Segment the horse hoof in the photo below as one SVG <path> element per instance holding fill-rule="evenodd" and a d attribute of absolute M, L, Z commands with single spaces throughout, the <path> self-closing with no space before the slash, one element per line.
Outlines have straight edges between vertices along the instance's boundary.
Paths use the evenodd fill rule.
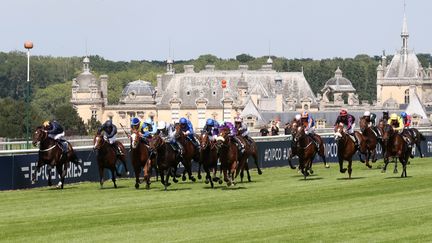
<path fill-rule="evenodd" d="M 262 171 L 260 170 L 258 170 L 258 175 L 262 175 Z"/>
<path fill-rule="evenodd" d="M 117 186 L 118 185 L 114 184 L 114 188 L 117 188 Z"/>
<path fill-rule="evenodd" d="M 315 172 L 312 170 L 309 171 L 311 175 Z"/>
<path fill-rule="evenodd" d="M 420 157 L 423 158 L 426 156 L 423 154 L 421 154 Z"/>
<path fill-rule="evenodd" d="M 291 169 L 295 170 L 297 168 L 294 166 L 290 166 Z"/>
<path fill-rule="evenodd" d="M 325 167 L 326 168 L 330 168 L 330 165 L 326 164 Z"/>
<path fill-rule="evenodd" d="M 205 184 L 208 184 L 209 182 L 209 180 L 207 178 L 205 181 Z"/>
<path fill-rule="evenodd" d="M 196 178 L 192 177 L 189 179 L 193 182 L 196 182 Z"/>
<path fill-rule="evenodd" d="M 182 176 L 182 181 L 186 181 L 186 176 Z"/>
<path fill-rule="evenodd" d="M 135 186 L 136 189 L 139 189 L 139 183 L 136 183 Z"/>
<path fill-rule="evenodd" d="M 202 177 L 199 173 L 198 178 L 200 181 L 202 178 Z"/>
<path fill-rule="evenodd" d="M 366 165 L 370 170 L 372 167 L 372 165 L 368 164 Z"/>
<path fill-rule="evenodd" d="M 343 169 L 341 169 L 340 172 L 342 173 L 346 173 L 347 169 L 345 168 Z"/>
<path fill-rule="evenodd" d="M 149 190 L 150 188 L 150 184 L 146 184 L 146 189 Z"/>
<path fill-rule="evenodd" d="M 171 184 L 172 183 L 167 183 L 166 182 L 165 187 L 169 187 Z"/>
<path fill-rule="evenodd" d="M 221 180 L 217 177 L 215 177 L 211 180 L 213 180 L 213 182 L 217 182 Z"/>
<path fill-rule="evenodd" d="M 32 180 L 31 183 L 33 186 L 35 183 L 35 181 Z"/>
<path fill-rule="evenodd" d="M 173 177 L 173 182 L 176 183 L 178 183 L 178 180 L 174 178 Z"/>
<path fill-rule="evenodd" d="M 224 182 L 221 180 L 219 180 L 218 183 L 221 184 Z"/>

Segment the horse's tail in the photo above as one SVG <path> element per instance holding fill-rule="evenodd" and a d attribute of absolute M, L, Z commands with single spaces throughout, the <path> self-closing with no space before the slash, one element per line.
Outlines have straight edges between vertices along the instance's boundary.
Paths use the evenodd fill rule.
<path fill-rule="evenodd" d="M 417 131 L 420 139 L 421 141 L 425 141 L 426 139 L 426 138 L 421 132 Z"/>

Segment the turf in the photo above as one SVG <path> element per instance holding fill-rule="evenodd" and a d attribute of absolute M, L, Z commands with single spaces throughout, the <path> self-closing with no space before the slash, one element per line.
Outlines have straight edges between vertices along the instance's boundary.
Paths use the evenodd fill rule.
<path fill-rule="evenodd" d="M 417 241 L 421 242 L 432 241 L 432 159 L 414 159 L 408 167 L 408 178 L 399 179 L 400 173 L 392 174 L 393 165 L 390 165 L 387 173 L 383 175 L 377 167 L 380 163 L 373 164 L 375 169 L 368 169 L 362 164 L 356 161 L 351 181 L 346 179 L 347 175 L 339 173 L 338 165 L 332 164 L 331 169 L 325 169 L 322 164 L 314 164 L 315 174 L 305 181 L 299 174 L 287 167 L 265 169 L 260 177 L 252 170 L 252 183 L 239 183 L 235 186 L 228 188 L 224 185 L 218 185 L 213 189 L 201 182 L 192 183 L 186 182 L 174 184 L 165 192 L 160 182 L 153 182 L 151 190 L 135 189 L 133 180 L 119 180 L 119 189 L 112 189 L 112 183 L 107 182 L 103 190 L 95 183 L 67 184 L 63 191 L 45 187 L 27 190 L 0 192 L 0 241 L 19 242 L 112 242 L 237 242 L 318 241 L 322 242 Z"/>

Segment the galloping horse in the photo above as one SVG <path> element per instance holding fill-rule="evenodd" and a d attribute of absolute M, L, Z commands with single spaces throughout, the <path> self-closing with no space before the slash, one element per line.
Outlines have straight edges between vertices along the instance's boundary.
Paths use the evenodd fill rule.
<path fill-rule="evenodd" d="M 314 144 L 313 139 L 305 133 L 305 129 L 304 126 L 298 126 L 294 134 L 293 142 L 297 142 L 297 154 L 299 158 L 299 168 L 304 176 L 304 180 L 309 174 L 313 174 L 312 165 L 313 160 L 315 156 L 318 152 L 318 148 Z M 324 154 L 324 147 L 321 139 L 319 136 L 320 146 L 320 153 Z M 325 167 L 329 168 L 326 162 L 324 155 L 321 156 L 323 158 Z"/>
<path fill-rule="evenodd" d="M 167 142 L 166 143 L 160 135 L 156 134 L 150 140 L 150 149 L 152 152 L 152 157 L 155 156 L 159 173 L 161 178 L 161 182 L 164 186 L 164 189 L 167 190 L 167 187 L 171 185 L 169 182 L 169 176 L 172 175 L 174 180 L 172 181 L 177 182 L 174 172 L 178 164 L 176 152 L 172 146 Z M 164 177 L 166 173 L 166 178 Z"/>
<path fill-rule="evenodd" d="M 206 172 L 206 176 L 205 181 L 206 184 L 210 182 L 212 189 L 214 185 L 213 181 L 216 182 L 220 180 L 216 175 L 217 167 L 218 155 L 218 151 L 217 142 L 214 140 L 210 140 L 210 137 L 208 133 L 204 131 L 199 137 L 200 147 L 200 164 L 202 164 L 205 172 Z M 213 179 L 212 177 L 210 172 L 214 173 L 213 174 Z"/>
<path fill-rule="evenodd" d="M 220 154 L 219 158 L 221 163 L 221 171 L 223 171 L 224 177 L 224 181 L 227 182 L 227 185 L 230 186 L 235 184 L 235 175 L 238 162 L 238 149 L 232 140 L 233 139 L 229 136 L 230 132 L 229 128 L 223 127 L 220 131 L 220 137 L 224 139 L 218 140 L 220 144 L 220 148 L 219 152 Z M 222 182 L 220 179 L 219 183 L 221 184 Z"/>
<path fill-rule="evenodd" d="M 126 158 L 125 153 L 126 151 L 122 143 L 121 144 L 118 140 L 115 145 L 108 144 L 110 143 L 104 139 L 103 135 L 99 134 L 95 134 L 93 142 L 94 142 L 94 150 L 98 151 L 97 155 L 98 167 L 99 167 L 100 185 L 102 189 L 104 181 L 103 175 L 104 177 L 104 168 L 110 169 L 111 173 L 111 178 L 113 182 L 115 188 L 117 188 L 116 181 L 116 176 L 122 176 L 116 169 L 116 162 L 118 157 L 124 166 L 127 174 L 129 174 L 126 164 Z M 123 155 L 117 155 L 114 147 L 112 146 L 119 146 Z"/>
<path fill-rule="evenodd" d="M 196 181 L 195 177 L 192 174 L 192 158 L 199 162 L 199 154 L 196 150 L 193 144 L 189 139 L 181 130 L 180 124 L 178 122 L 175 126 L 175 137 L 178 142 L 183 146 L 183 159 L 182 164 L 184 165 L 184 169 L 182 179 L 185 182 L 186 178 L 185 174 L 187 171 L 189 180 L 193 181 L 194 182 Z"/>
<path fill-rule="evenodd" d="M 366 163 L 369 163 L 369 161 L 372 157 L 372 162 L 375 163 L 377 159 L 376 152 L 376 146 L 378 142 L 377 134 L 375 133 L 371 127 L 370 128 L 367 121 L 363 116 L 360 120 L 359 125 L 360 123 L 360 129 L 362 133 L 362 135 L 365 141 L 366 150 L 366 154 L 365 159 L 366 157 Z M 364 164 L 365 160 L 363 160 L 362 156 L 358 156 L 360 157 L 360 161 Z"/>
<path fill-rule="evenodd" d="M 421 148 L 421 142 L 426 140 L 426 139 L 422 133 L 420 132 L 415 128 L 410 128 L 408 129 L 404 129 L 404 131 L 402 133 L 403 137 L 404 136 L 410 137 L 413 144 L 411 145 L 415 145 L 419 151 L 420 155 L 420 156 L 422 159 L 425 155 L 422 153 Z M 415 157 L 412 154 L 411 158 Z"/>
<path fill-rule="evenodd" d="M 335 139 L 337 143 L 338 153 L 338 159 L 340 167 L 340 173 L 346 173 L 347 169 L 343 167 L 343 162 L 344 160 L 348 161 L 348 170 L 349 177 L 351 180 L 352 168 L 352 158 L 356 151 L 355 143 L 350 137 L 344 130 L 343 124 L 340 124 L 335 127 Z M 360 145 L 360 151 L 366 151 L 366 146 L 363 140 L 364 140 L 361 134 L 357 131 L 355 131 L 355 135 L 359 141 Z M 369 168 L 373 167 L 367 162 L 366 165 Z"/>
<path fill-rule="evenodd" d="M 35 183 L 36 179 L 36 172 L 40 170 L 43 165 L 48 165 L 48 171 L 49 169 L 48 178 L 48 185 L 51 186 L 52 185 L 51 178 L 51 168 L 55 166 L 57 172 L 60 177 L 57 187 L 63 189 L 68 163 L 69 162 L 79 165 L 81 161 L 76 155 L 70 143 L 68 141 L 68 147 L 67 156 L 64 158 L 61 147 L 58 142 L 53 139 L 49 137 L 47 131 L 42 127 L 37 127 L 33 135 L 32 142 L 34 146 L 39 146 L 39 158 L 35 169 L 32 175 L 32 183 Z"/>
<path fill-rule="evenodd" d="M 398 158 L 401 163 L 403 167 L 403 171 L 402 172 L 401 177 L 407 177 L 406 168 L 411 151 L 408 149 L 408 145 L 402 136 L 402 135 L 396 132 L 390 124 L 385 124 L 383 131 L 384 131 L 383 136 L 383 141 L 386 148 L 386 152 L 384 156 L 384 160 L 385 164 L 382 170 L 383 174 L 386 170 L 387 166 L 389 162 L 389 157 Z M 397 171 L 395 167 L 395 174 Z"/>
<path fill-rule="evenodd" d="M 131 160 L 135 175 L 136 180 L 135 187 L 137 189 L 139 188 L 139 184 L 141 183 L 139 178 L 141 173 L 141 168 L 143 168 L 144 176 L 144 180 L 146 183 L 146 189 L 149 189 L 151 184 L 150 180 L 151 174 L 152 162 L 150 158 L 150 152 L 148 147 L 143 140 L 140 135 L 139 131 L 134 130 L 130 137 L 131 145 Z"/>
<path fill-rule="evenodd" d="M 263 174 L 259 166 L 258 159 L 258 150 L 255 141 L 250 141 L 253 143 L 249 143 L 244 137 L 240 136 L 238 136 L 238 137 L 245 146 L 245 152 L 239 156 L 239 163 L 237 167 L 236 174 L 236 178 L 238 175 L 240 171 L 240 176 L 241 182 L 243 182 L 244 172 L 244 170 L 246 170 L 248 181 L 251 182 L 251 177 L 249 172 L 248 159 L 248 158 L 252 156 L 257 169 L 259 175 Z"/>

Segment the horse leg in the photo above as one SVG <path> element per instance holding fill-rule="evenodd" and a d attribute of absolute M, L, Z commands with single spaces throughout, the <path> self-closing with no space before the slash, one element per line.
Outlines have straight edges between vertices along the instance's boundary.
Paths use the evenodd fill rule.
<path fill-rule="evenodd" d="M 262 172 L 259 166 L 257 153 L 255 151 L 252 155 L 252 156 L 254 160 L 254 162 L 256 166 L 258 174 L 261 175 L 262 173 Z"/>
<path fill-rule="evenodd" d="M 161 182 L 165 187 L 165 179 L 164 176 L 165 178 L 164 171 L 165 170 L 160 170 L 159 168 L 160 179 L 161 177 Z"/>
<path fill-rule="evenodd" d="M 371 166 L 369 162 L 371 156 L 371 152 L 372 151 L 368 150 L 367 149 L 365 157 L 366 159 L 366 165 L 369 169 L 372 168 L 372 164 Z"/>
<path fill-rule="evenodd" d="M 42 165 L 43 164 L 39 161 L 38 160 L 36 167 L 31 175 L 31 184 L 35 184 L 36 180 L 37 182 L 36 178 L 36 174 L 40 169 Z"/>
<path fill-rule="evenodd" d="M 52 170 L 50 165 L 47 165 L 48 175 L 48 186 L 52 187 L 50 186 L 52 186 L 51 170 Z"/>
<path fill-rule="evenodd" d="M 396 158 L 395 163 L 393 174 L 394 172 L 395 174 L 398 173 L 397 164 L 398 166 L 397 160 Z"/>
<path fill-rule="evenodd" d="M 291 169 L 296 169 L 296 167 L 292 165 L 292 160 L 293 154 L 292 151 L 288 157 L 288 162 Z"/>
<path fill-rule="evenodd" d="M 348 171 L 349 179 L 351 179 L 352 169 L 352 159 L 347 162 L 349 162 L 348 165 Z"/>
<path fill-rule="evenodd" d="M 384 155 L 384 160 L 383 158 L 384 162 L 384 165 L 381 172 L 384 173 L 386 172 L 387 166 L 389 162 L 389 158 Z"/>
<path fill-rule="evenodd" d="M 422 152 L 421 147 L 421 142 L 419 139 L 415 144 L 416 147 L 419 151 L 421 159 L 422 158 L 426 157 L 425 156 Z"/>
<path fill-rule="evenodd" d="M 102 165 L 99 165 L 99 169 L 100 183 L 100 188 L 103 188 L 104 178 L 104 169 Z"/>
<path fill-rule="evenodd" d="M 120 159 L 125 169 L 127 177 L 128 175 L 129 177 L 129 173 L 130 174 L 126 164 L 126 159 L 125 155 L 121 155 L 123 156 L 120 156 Z"/>
<path fill-rule="evenodd" d="M 377 152 L 376 148 L 371 151 L 372 163 L 375 163 L 377 160 Z"/>
<path fill-rule="evenodd" d="M 56 168 L 57 172 L 60 177 L 60 181 L 58 183 L 56 187 L 57 188 L 63 189 L 63 187 L 65 175 L 63 168 L 63 166 L 61 165 L 57 165 Z"/>
<path fill-rule="evenodd" d="M 202 179 L 201 172 L 201 167 L 202 165 L 200 161 L 198 164 L 198 175 L 197 176 L 200 181 Z"/>
<path fill-rule="evenodd" d="M 151 160 L 149 159 L 148 158 L 145 164 L 143 169 L 144 175 L 144 180 L 146 183 L 146 188 L 147 190 L 150 189 L 150 184 L 151 184 L 150 180 L 151 174 Z"/>
<path fill-rule="evenodd" d="M 167 173 L 164 186 L 164 190 L 167 191 L 168 186 L 172 185 L 169 183 L 169 177 L 171 173 L 172 169 L 173 168 L 169 168 Z"/>
<path fill-rule="evenodd" d="M 327 163 L 325 155 L 325 150 L 323 142 L 321 141 L 319 146 L 320 146 L 319 156 L 321 157 L 324 163 L 325 168 L 330 168 L 330 165 Z"/>
<path fill-rule="evenodd" d="M 112 166 L 110 170 L 111 170 L 112 176 L 111 178 L 114 185 L 114 188 L 117 188 L 116 181 L 116 174 L 113 172 L 117 172 L 116 171 L 115 165 L 113 166 Z"/>
<path fill-rule="evenodd" d="M 347 170 L 347 169 L 343 167 L 343 158 L 341 157 L 339 157 L 339 161 L 340 171 L 341 173 L 345 173 Z"/>
<path fill-rule="evenodd" d="M 192 161 L 189 161 L 184 164 L 185 171 L 184 169 L 183 174 L 184 179 L 185 177 L 185 172 L 189 173 L 188 174 L 188 179 L 194 182 L 196 181 L 195 177 L 192 174 Z"/>
<path fill-rule="evenodd" d="M 134 167 L 135 179 L 136 179 L 135 188 L 138 189 L 139 189 L 140 179 L 139 180 L 140 172 L 140 166 L 136 165 L 132 166 Z"/>
<path fill-rule="evenodd" d="M 251 175 L 250 177 L 248 162 L 246 162 L 245 165 L 245 169 L 247 174 L 248 182 L 251 182 Z"/>

